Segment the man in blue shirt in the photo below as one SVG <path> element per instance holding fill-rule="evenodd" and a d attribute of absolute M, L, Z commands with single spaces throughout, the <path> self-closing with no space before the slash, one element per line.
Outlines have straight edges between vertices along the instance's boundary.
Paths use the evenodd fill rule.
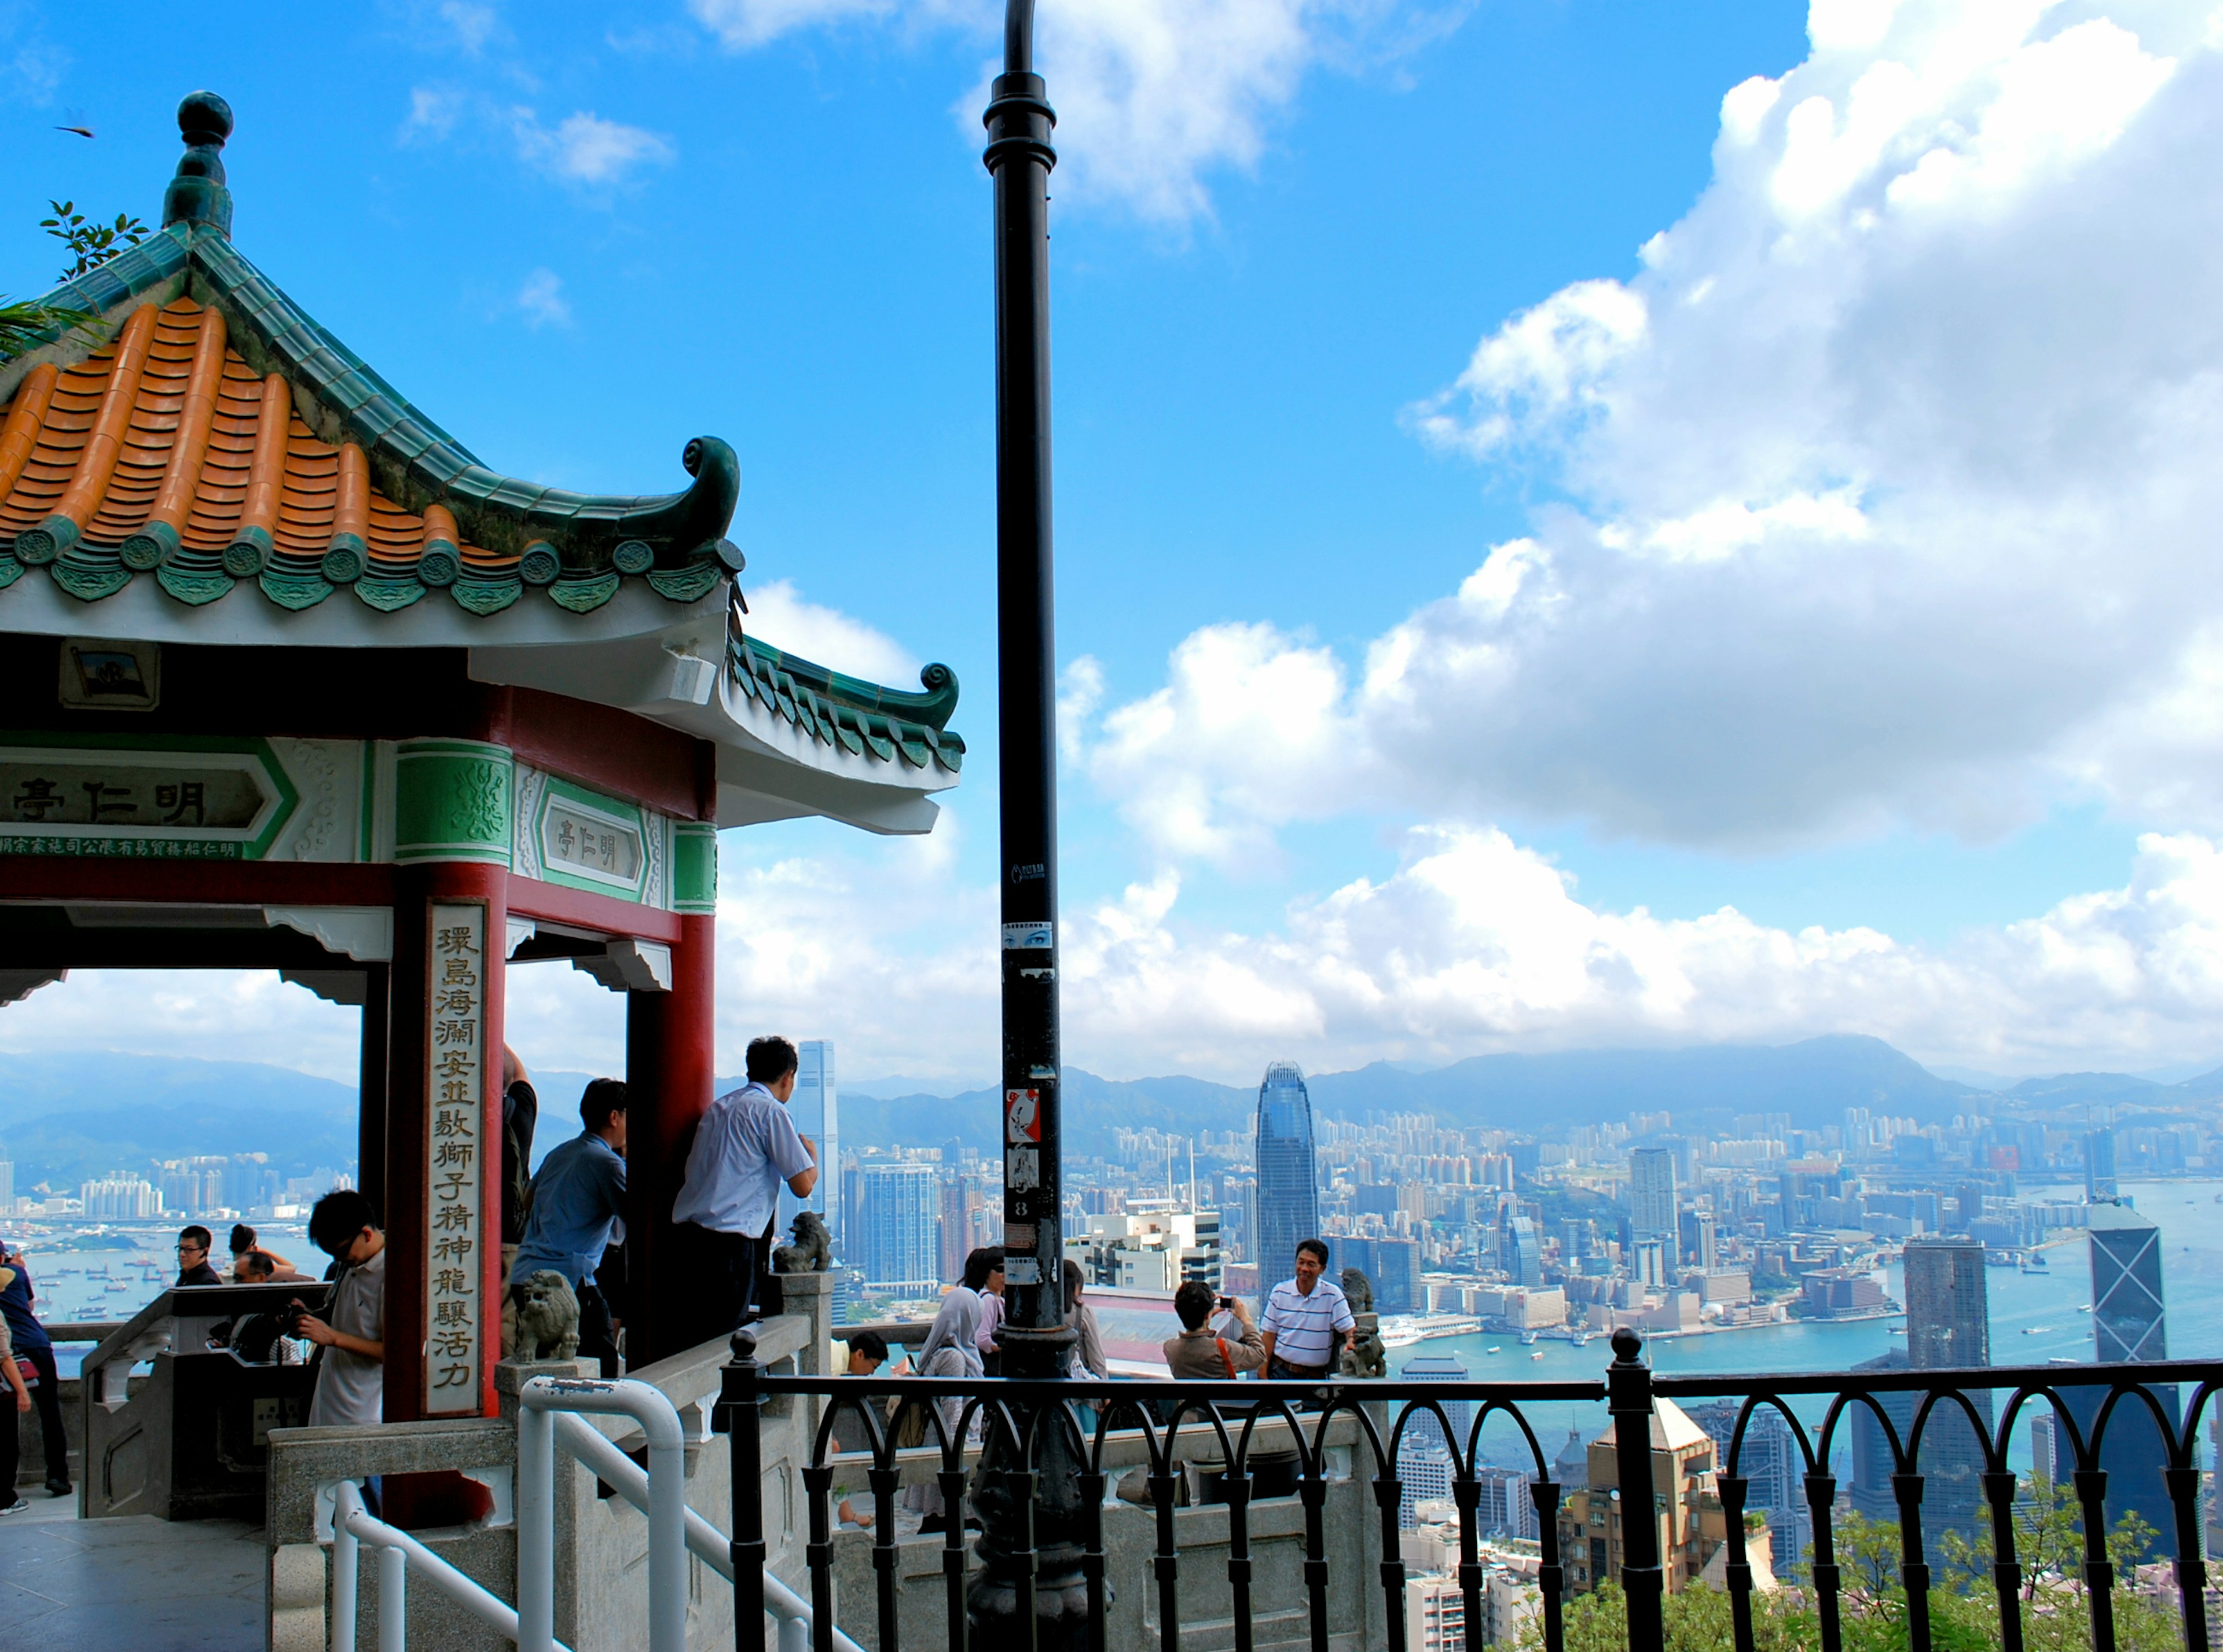
<path fill-rule="evenodd" d="M 799 1198 L 809 1196 L 820 1176 L 816 1146 L 797 1129 L 784 1105 L 793 1095 L 799 1062 L 796 1046 L 783 1037 L 762 1037 L 746 1048 L 746 1086 L 715 1100 L 698 1124 L 672 1218 L 705 1296 L 690 1342 L 726 1336 L 753 1317 L 757 1274 L 769 1251 L 781 1181 Z"/>
<path fill-rule="evenodd" d="M 528 1214 L 508 1279 L 513 1294 L 540 1270 L 563 1273 L 579 1302 L 580 1354 L 598 1359 L 605 1379 L 619 1374 L 612 1315 L 595 1274 L 609 1244 L 623 1241 L 627 1174 L 625 1159 L 628 1092 L 623 1081 L 598 1077 L 586 1087 L 579 1104 L 583 1128 L 581 1134 L 551 1151 L 532 1181 Z"/>

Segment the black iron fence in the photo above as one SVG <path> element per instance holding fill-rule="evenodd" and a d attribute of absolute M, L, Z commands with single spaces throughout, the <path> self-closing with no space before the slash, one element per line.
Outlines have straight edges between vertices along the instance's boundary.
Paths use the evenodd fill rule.
<path fill-rule="evenodd" d="M 2175 1605 L 2186 1652 L 2210 1652 L 2199 1432 L 2223 1363 L 2200 1361 L 1726 1377 L 1656 1375 L 1642 1360 L 1640 1338 L 1622 1330 L 1601 1382 L 1076 1382 L 771 1375 L 747 1359 L 727 1366 L 716 1426 L 731 1435 L 738 1645 L 756 1649 L 765 1542 L 761 1498 L 765 1409 L 789 1396 L 828 1400 L 803 1470 L 814 1647 L 834 1649 L 835 1458 L 862 1469 L 880 1514 L 871 1534 L 876 1599 L 844 1603 L 844 1630 L 869 1632 L 880 1652 L 899 1647 L 898 1440 L 939 1454 L 933 1479 L 947 1511 L 940 1542 L 946 1647 L 981 1646 L 982 1591 L 1005 1590 L 996 1623 L 1039 1625 L 1029 1649 L 1105 1648 L 1106 1443 L 1137 1441 L 1157 1542 L 1150 1567 L 1161 1652 L 1183 1645 L 1178 1445 L 1207 1440 L 1228 1521 L 1225 1566 L 1236 1652 L 1253 1652 L 1250 1507 L 1268 1496 L 1295 1496 L 1304 1508 L 1304 1585 L 1313 1652 L 1330 1652 L 1329 1433 L 1340 1421 L 1373 1494 L 1387 1645 L 1403 1652 L 1407 1580 L 1400 1544 L 1401 1465 L 1423 1417 L 1432 1451 L 1449 1459 L 1466 1649 L 1485 1646 L 1482 1435 L 1490 1424 L 1514 1429 L 1528 1466 L 1540 1556 L 1532 1638 L 1549 1652 L 1564 1652 L 1568 1602 L 1609 1582 L 1631 1652 L 1655 1652 L 1666 1644 L 1668 1592 L 1691 1580 L 1660 1552 L 1661 1518 L 1676 1530 L 1654 1454 L 1658 1400 L 1731 1402 L 1736 1420 L 1710 1476 L 1720 1517 L 1721 1576 L 1737 1652 L 1758 1645 L 1744 1458 L 1755 1422 L 1773 1412 L 1796 1446 L 1812 1545 L 1789 1567 L 1808 1644 L 1842 1652 L 1847 1612 L 1877 1610 L 1872 1592 L 1849 1592 L 1835 1530 L 1840 1486 L 1832 1467 L 1858 1410 L 1873 1421 L 1869 1450 L 1887 1452 L 1898 1542 L 1891 1605 L 1910 1652 L 1931 1652 L 1937 1554 L 1925 1542 L 1923 1448 L 1951 1429 L 1976 1454 L 2002 1652 L 2023 1652 L 2027 1616 L 2056 1612 L 2068 1591 L 2088 1617 L 2093 1652 L 2117 1652 L 2118 1564 L 2111 1554 L 2104 1442 L 2131 1427 L 2163 1459 Z M 2007 1465 L 2010 1436 L 2034 1414 L 2051 1418 L 2081 1552 L 2067 1567 L 2049 1557 L 2050 1594 L 2018 1554 L 2018 1498 L 2031 1491 Z M 1556 1484 L 1536 1415 L 1540 1406 L 1603 1403 L 1614 1424 L 1612 1488 Z M 1578 1488 L 1611 1499 L 1613 1542 L 1604 1553 L 1562 1554 L 1562 1500 Z M 1653 1484 L 1654 1519 L 1621 1519 L 1620 1487 Z M 986 1526 L 968 1559 L 967 1510 Z M 2193 1391 L 2180 1417 L 2173 1403 L 2181 1385 Z M 1445 1407 L 1471 1409 L 1462 1430 Z"/>

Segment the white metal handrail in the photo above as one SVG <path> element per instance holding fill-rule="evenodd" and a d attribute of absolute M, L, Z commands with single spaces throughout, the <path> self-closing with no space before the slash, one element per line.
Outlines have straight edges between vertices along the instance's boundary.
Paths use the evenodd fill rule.
<path fill-rule="evenodd" d="M 408 1534 L 370 1515 L 354 1481 L 342 1481 L 336 1491 L 331 1652 L 356 1652 L 360 1544 L 377 1548 L 380 1557 L 380 1652 L 406 1652 L 406 1576 L 410 1567 L 526 1652 L 570 1652 L 554 1636 L 554 1452 L 557 1444 L 648 1517 L 649 1652 L 686 1652 L 687 1605 L 686 1555 L 691 1551 L 730 1583 L 735 1575 L 728 1538 L 685 1504 L 683 1435 L 676 1410 L 659 1389 L 639 1381 L 536 1378 L 520 1391 L 516 1513 L 518 1603 L 515 1610 Z M 766 1614 L 778 1624 L 779 1652 L 807 1652 L 813 1618 L 809 1604 L 768 1573 L 764 1580 Z M 646 1473 L 581 1417 L 580 1414 L 622 1415 L 639 1423 L 648 1442 Z M 836 1629 L 833 1636 L 839 1652 L 863 1652 L 854 1641 Z"/>
<path fill-rule="evenodd" d="M 410 1536 L 369 1514 L 355 1481 L 341 1481 L 337 1487 L 334 1523 L 332 1605 L 328 1645 L 331 1652 L 356 1652 L 360 1545 L 367 1542 L 380 1551 L 379 1652 L 406 1652 L 406 1574 L 413 1566 L 429 1582 L 511 1641 L 519 1639 L 519 1614 L 493 1593 Z"/>
<path fill-rule="evenodd" d="M 649 1477 L 603 1435 L 576 1416 L 559 1415 L 555 1419 L 557 1443 L 633 1506 L 645 1510 L 650 1490 Z M 764 1579 L 765 1612 L 778 1627 L 778 1652 L 808 1652 L 813 1619 L 810 1604 L 767 1571 Z M 734 1575 L 729 1538 L 694 1510 L 685 1510 L 686 1548 L 730 1584 Z M 837 1627 L 833 1634 L 838 1652 L 865 1652 L 861 1647 Z"/>
<path fill-rule="evenodd" d="M 541 1378 L 523 1384 L 520 1397 L 519 1483 L 517 1493 L 520 1652 L 553 1652 L 554 1640 L 554 1426 L 557 1412 L 626 1416 L 639 1423 L 647 1441 L 647 1472 L 649 1652 L 686 1652 L 687 1586 L 683 1432 L 671 1399 L 652 1385 L 630 1379 L 608 1380 Z"/>

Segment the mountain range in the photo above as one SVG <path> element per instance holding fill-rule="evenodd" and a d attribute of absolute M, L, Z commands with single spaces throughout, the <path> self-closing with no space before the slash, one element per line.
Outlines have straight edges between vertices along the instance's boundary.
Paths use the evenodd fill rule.
<path fill-rule="evenodd" d="M 1665 1109 L 1678 1128 L 1729 1134 L 1739 1115 L 1784 1113 L 1794 1128 L 1838 1123 L 1848 1106 L 1933 1123 L 1970 1110 L 2075 1121 L 2086 1107 L 2163 1113 L 2223 1100 L 2223 1069 L 2171 1085 L 2114 1073 L 2062 1073 L 1988 1090 L 1937 1075 L 1879 1039 L 1840 1035 L 1778 1046 L 1733 1046 L 1479 1056 L 1428 1071 L 1387 1062 L 1307 1077 L 1316 1113 L 1359 1121 L 1377 1113 L 1430 1113 L 1447 1126 L 1542 1132 Z M 91 1051 L 65 1054 L 0 1054 L 0 1155 L 13 1158 L 19 1192 L 45 1181 L 60 1189 L 114 1169 L 148 1171 L 153 1160 L 197 1154 L 265 1151 L 283 1176 L 346 1165 L 356 1156 L 356 1089 L 268 1063 L 218 1062 Z M 1180 1075 L 1120 1081 L 1067 1069 L 1064 1112 L 1070 1150 L 1082 1155 L 1109 1153 L 1119 1128 L 1182 1135 L 1249 1131 L 1256 1089 Z M 954 1139 L 992 1155 L 998 1148 L 998 1090 L 986 1086 L 951 1095 L 860 1081 L 841 1089 L 842 1146 L 938 1146 Z M 543 1071 L 536 1159 L 577 1128 L 572 1115 L 586 1074 Z"/>

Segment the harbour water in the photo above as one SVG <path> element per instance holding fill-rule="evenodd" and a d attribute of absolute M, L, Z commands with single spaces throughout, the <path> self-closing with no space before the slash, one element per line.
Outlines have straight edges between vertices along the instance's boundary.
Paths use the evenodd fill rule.
<path fill-rule="evenodd" d="M 26 1236 L 20 1228 L 4 1233 L 9 1246 L 22 1247 L 37 1294 L 36 1310 L 58 1338 L 68 1335 L 72 1324 L 89 1320 L 119 1322 L 129 1320 L 176 1277 L 175 1243 L 182 1221 L 112 1223 L 81 1231 L 50 1227 Z M 302 1222 L 269 1221 L 255 1223 L 260 1242 L 312 1278 L 321 1278 L 328 1259 L 311 1246 Z M 60 1342 L 57 1350 L 58 1367 L 64 1375 L 72 1374 L 88 1344 Z M 221 1270 L 229 1265 L 226 1239 L 231 1222 L 210 1221 L 217 1242 L 212 1263 Z"/>
<path fill-rule="evenodd" d="M 2122 1192 L 2160 1227 L 2163 1245 L 2169 1352 L 2177 1359 L 2223 1355 L 2223 1180 L 2123 1184 Z M 1903 1316 L 1847 1322 L 1801 1322 L 1651 1340 L 1646 1348 L 1653 1368 L 1661 1374 L 1745 1376 L 1776 1372 L 1841 1372 L 1905 1345 Z M 1993 1363 L 2039 1364 L 2059 1359 L 2089 1361 L 2094 1358 L 2091 1317 L 2092 1285 L 2087 1243 L 2080 1235 L 2044 1249 L 2044 1270 L 1986 1269 Z M 1477 1381 L 1598 1380 L 1612 1355 L 1603 1337 L 1583 1346 L 1546 1339 L 1524 1348 L 1511 1332 L 1428 1340 L 1391 1352 L 1393 1372 L 1414 1357 L 1452 1355 Z M 1533 1418 L 1549 1458 L 1565 1441 L 1570 1423 L 1592 1438 L 1606 1425 L 1603 1409 L 1552 1405 Z M 1508 1464 L 1520 1460 L 1513 1425 L 1493 1423 L 1484 1438 L 1488 1454 Z M 1892 1268 L 1886 1291 L 1904 1301 L 1899 1269 Z M 2028 1463 L 2025 1430 L 2017 1429 L 2016 1460 Z M 1819 1421 L 1821 1404 L 1794 1406 L 1809 1421 Z M 2027 1197 L 2063 1197 L 2058 1188 L 2037 1188 Z"/>

